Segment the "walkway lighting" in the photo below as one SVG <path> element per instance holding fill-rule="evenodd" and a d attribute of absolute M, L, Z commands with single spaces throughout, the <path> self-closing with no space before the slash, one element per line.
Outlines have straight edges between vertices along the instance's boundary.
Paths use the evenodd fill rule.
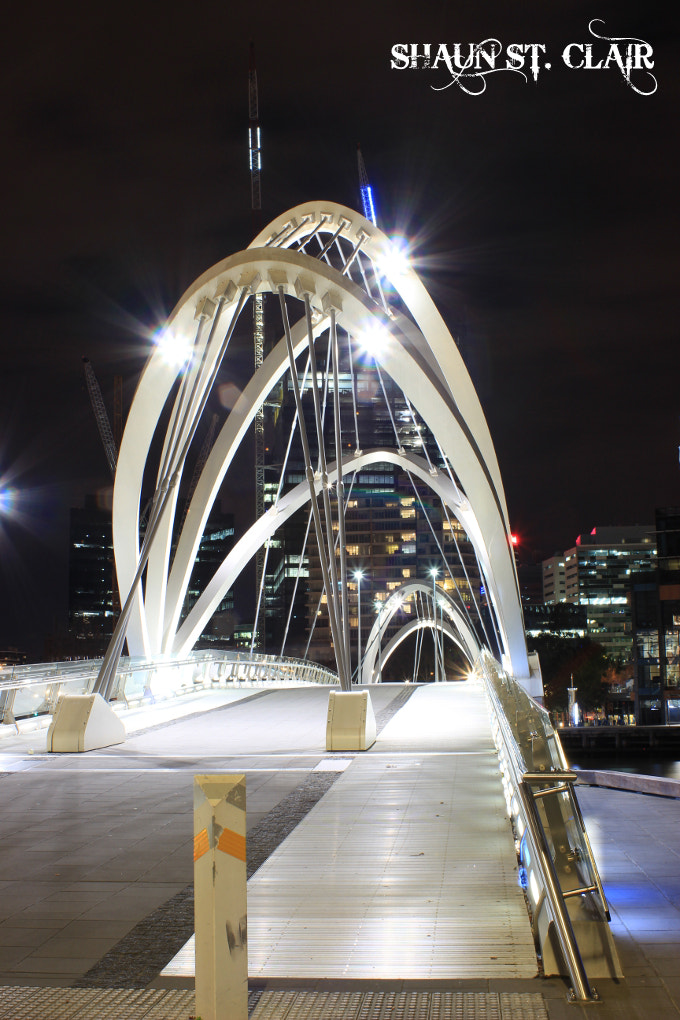
<path fill-rule="evenodd" d="M 187 338 L 176 333 L 170 329 L 160 329 L 153 335 L 153 341 L 158 348 L 165 363 L 172 367 L 183 368 L 190 359 L 192 351 L 192 344 Z"/>
<path fill-rule="evenodd" d="M 10 487 L 5 488 L 0 488 L 0 517 L 7 517 L 11 516 L 16 504 L 17 496 L 17 491 Z"/>
<path fill-rule="evenodd" d="M 389 331 L 382 325 L 378 323 L 373 323 L 364 331 L 356 336 L 357 342 L 369 356 L 374 357 L 384 348 L 390 336 Z"/>
<path fill-rule="evenodd" d="M 407 242 L 402 237 L 396 237 L 391 239 L 387 246 L 376 260 L 376 264 L 380 273 L 391 280 L 405 275 L 410 267 Z"/>

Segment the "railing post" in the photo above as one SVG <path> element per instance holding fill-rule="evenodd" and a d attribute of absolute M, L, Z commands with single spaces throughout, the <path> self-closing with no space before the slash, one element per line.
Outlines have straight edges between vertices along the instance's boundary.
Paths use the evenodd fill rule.
<path fill-rule="evenodd" d="M 247 1020 L 248 1012 L 246 829 L 246 792 L 245 775 L 222 775 L 194 776 L 194 878 L 196 1015 L 203 1020 Z"/>

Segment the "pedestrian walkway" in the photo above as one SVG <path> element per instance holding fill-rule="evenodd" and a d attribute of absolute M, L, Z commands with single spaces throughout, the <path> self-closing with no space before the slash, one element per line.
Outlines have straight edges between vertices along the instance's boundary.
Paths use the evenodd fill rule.
<path fill-rule="evenodd" d="M 515 867 L 513 849 L 501 865 L 490 853 L 486 882 L 476 876 L 488 842 L 487 826 L 509 833 L 502 808 L 496 811 L 495 764 L 490 743 L 475 743 L 484 703 L 467 683 L 417 690 L 404 706 L 405 687 L 386 685 L 372 690 L 380 732 L 375 746 L 363 755 L 328 755 L 324 748 L 327 690 L 305 689 L 252 692 L 250 697 L 156 728 L 143 727 L 122 746 L 83 755 L 48 756 L 42 752 L 44 733 L 1 745 L 0 761 L 0 1020 L 187 1020 L 193 1013 L 192 976 L 160 977 L 192 933 L 192 787 L 194 773 L 244 771 L 247 775 L 251 943 L 251 1014 L 254 1020 L 336 1020 L 435 1020 L 439 1017 L 554 1020 L 596 1015 L 602 1020 L 680 1020 L 680 978 L 676 977 L 680 937 L 680 800 L 587 787 L 578 791 L 612 910 L 612 927 L 626 977 L 623 982 L 596 982 L 603 1001 L 594 1007 L 568 1004 L 564 979 L 537 979 L 535 959 L 511 958 L 510 939 L 522 942 L 526 920 L 511 904 L 520 892 L 501 872 Z M 500 914 L 504 935 L 494 951 L 484 933 L 488 914 Z M 476 926 L 463 920 L 475 908 Z"/>
<path fill-rule="evenodd" d="M 483 692 L 479 686 L 465 683 L 454 685 L 432 685 L 417 689 L 406 707 L 386 726 L 372 751 L 354 759 L 331 789 L 250 881 L 248 893 L 249 937 L 249 972 L 252 977 L 347 979 L 534 978 L 538 970 L 535 947 L 522 891 L 517 880 L 517 864 Z M 163 972 L 165 976 L 193 975 L 193 943 Z"/>

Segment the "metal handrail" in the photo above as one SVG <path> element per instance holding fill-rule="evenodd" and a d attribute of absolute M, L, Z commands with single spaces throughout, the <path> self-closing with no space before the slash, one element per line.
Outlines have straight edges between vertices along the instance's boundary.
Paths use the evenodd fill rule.
<path fill-rule="evenodd" d="M 273 676 L 279 683 L 295 677 L 296 682 L 326 685 L 337 685 L 337 675 L 325 666 L 307 660 L 254 653 L 202 650 L 178 660 L 162 658 L 121 658 L 112 694 L 119 700 L 126 700 L 125 686 L 133 676 L 148 673 L 150 680 L 155 670 L 179 670 L 188 667 L 201 667 L 205 675 L 216 666 L 218 674 L 217 678 L 204 675 L 201 681 L 213 684 L 248 681 L 252 682 L 264 677 L 265 682 Z M 18 695 L 34 692 L 45 700 L 37 710 L 25 711 L 17 716 L 50 715 L 64 686 L 80 688 L 81 693 L 91 693 L 102 659 L 70 661 L 10 667 L 7 671 L 0 670 L 0 723 L 15 723 L 15 703 Z"/>
<path fill-rule="evenodd" d="M 574 804 L 573 783 L 578 776 L 570 770 L 554 767 L 544 772 L 528 771 L 521 752 L 499 699 L 487 673 L 487 663 L 481 658 L 481 670 L 489 700 L 493 709 L 508 765 L 512 773 L 513 785 L 520 798 L 535 854 L 534 860 L 549 903 L 563 957 L 571 980 L 573 997 L 582 1001 L 596 1001 L 600 998 L 595 988 L 590 984 L 565 902 L 565 896 L 551 854 L 547 835 L 540 818 L 535 797 L 567 791 Z M 534 791 L 533 785 L 539 782 L 552 784 L 563 782 L 562 786 L 551 785 L 546 791 Z M 597 882 L 596 889 L 601 895 L 606 911 L 606 901 L 593 863 L 592 870 Z M 578 817 L 583 831 L 582 817 L 576 805 Z M 590 854 L 590 846 L 586 835 L 587 849 Z M 582 888 L 579 892 L 596 891 Z"/>
<path fill-rule="evenodd" d="M 556 927 L 559 942 L 573 985 L 574 997 L 581 1000 L 595 1000 L 599 998 L 597 991 L 590 984 L 580 952 L 559 880 L 549 849 L 546 835 L 539 817 L 530 786 L 522 781 L 519 785 L 519 793 L 522 800 L 537 856 L 538 867 L 547 893 Z"/>

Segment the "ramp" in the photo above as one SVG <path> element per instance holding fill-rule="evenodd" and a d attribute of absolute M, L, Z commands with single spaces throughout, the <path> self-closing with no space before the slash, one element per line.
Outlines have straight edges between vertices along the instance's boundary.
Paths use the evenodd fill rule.
<path fill-rule="evenodd" d="M 516 858 L 482 689 L 469 682 L 420 688 L 382 732 L 371 752 L 355 757 L 340 779 L 251 879 L 248 886 L 249 972 L 252 978 L 398 979 L 415 978 L 531 978 L 537 974 L 537 961 L 523 894 L 517 883 Z M 193 974 L 193 946 L 191 942 L 163 972 L 164 976 Z"/>

